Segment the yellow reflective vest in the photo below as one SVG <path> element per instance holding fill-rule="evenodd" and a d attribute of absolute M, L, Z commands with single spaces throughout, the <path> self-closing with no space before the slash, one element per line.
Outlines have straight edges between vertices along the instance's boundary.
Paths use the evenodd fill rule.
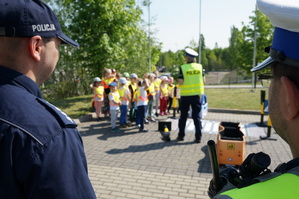
<path fill-rule="evenodd" d="M 118 92 L 117 91 L 115 92 L 111 92 L 110 91 L 109 96 L 112 95 L 115 102 L 118 103 L 120 102 L 120 96 Z M 118 104 L 115 104 L 113 101 L 109 100 L 109 105 L 112 106 L 118 106 Z"/>
<path fill-rule="evenodd" d="M 204 85 L 203 80 L 202 65 L 197 63 L 188 63 L 190 64 L 185 64 L 181 66 L 182 72 L 184 79 L 184 81 L 182 85 L 180 85 L 180 95 L 183 96 L 192 96 L 197 95 L 204 94 Z"/>
<path fill-rule="evenodd" d="M 100 87 L 95 88 L 95 94 L 93 98 L 97 97 L 102 98 L 103 96 L 104 91 L 104 87 L 102 86 L 98 86 Z"/>
<path fill-rule="evenodd" d="M 136 101 L 140 100 L 144 101 L 148 101 L 148 97 L 146 93 L 145 95 L 141 93 L 141 89 L 139 87 L 138 90 L 136 92 Z"/>
<path fill-rule="evenodd" d="M 127 87 L 124 86 L 124 87 L 118 89 L 119 95 L 121 100 L 128 101 L 128 100 L 125 96 L 125 92 L 127 88 Z"/>
<path fill-rule="evenodd" d="M 132 101 L 134 101 L 135 95 L 137 88 L 137 84 L 136 84 L 132 82 L 129 84 L 127 85 L 129 85 L 128 88 L 130 88 L 130 85 L 132 90 L 130 90 L 131 92 L 131 97 Z"/>
<path fill-rule="evenodd" d="M 161 92 L 161 95 L 164 97 L 168 97 L 168 86 L 166 84 L 164 85 L 161 84 L 160 88 Z"/>
<path fill-rule="evenodd" d="M 168 84 L 168 88 L 169 96 L 172 97 L 173 97 L 173 95 L 175 86 L 173 83 L 172 85 Z"/>
<path fill-rule="evenodd" d="M 297 168 L 291 169 L 296 172 L 285 173 L 269 179 L 246 187 L 241 188 L 237 188 L 226 191 L 214 197 L 214 199 L 284 199 L 299 198 L 299 190 L 298 186 L 299 182 L 299 167 L 295 167 Z"/>
<path fill-rule="evenodd" d="M 154 83 L 151 83 L 147 90 L 148 90 L 150 95 L 155 96 L 155 87 Z"/>
<path fill-rule="evenodd" d="M 159 78 L 158 78 L 153 82 L 155 91 L 159 91 L 160 89 L 160 85 L 162 80 Z"/>

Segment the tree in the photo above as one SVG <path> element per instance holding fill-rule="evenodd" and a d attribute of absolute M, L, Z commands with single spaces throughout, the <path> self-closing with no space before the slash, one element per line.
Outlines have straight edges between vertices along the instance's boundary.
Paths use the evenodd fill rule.
<path fill-rule="evenodd" d="M 64 96 L 89 92 L 88 86 L 93 77 L 97 76 L 101 77 L 104 68 L 114 68 L 121 72 L 134 72 L 138 71 L 142 73 L 149 70 L 148 65 L 148 42 L 147 35 L 143 28 L 141 19 L 142 9 L 135 4 L 135 0 L 47 0 L 58 15 L 61 24 L 65 33 L 80 44 L 80 48 L 76 49 L 65 45 L 61 51 L 61 57 L 55 73 L 46 86 L 48 88 L 57 83 L 54 87 Z M 151 58 L 153 64 L 158 61 L 161 48 L 161 44 L 157 43 L 153 37 L 151 40 Z M 80 83 L 78 88 L 78 81 Z"/>
<path fill-rule="evenodd" d="M 257 10 L 254 12 L 256 16 L 251 16 L 250 19 L 249 25 L 244 25 L 240 31 L 234 28 L 232 32 L 230 47 L 229 46 L 231 56 L 234 52 L 235 57 L 233 57 L 231 63 L 233 67 L 237 66 L 240 72 L 244 72 L 250 75 L 250 70 L 252 67 L 253 52 L 254 42 L 254 35 L 256 30 L 256 63 L 260 62 L 268 56 L 263 49 L 266 47 L 271 45 L 272 38 L 273 32 L 273 27 L 268 18 L 259 11 Z M 255 32 L 254 30 L 254 26 L 257 21 Z"/>

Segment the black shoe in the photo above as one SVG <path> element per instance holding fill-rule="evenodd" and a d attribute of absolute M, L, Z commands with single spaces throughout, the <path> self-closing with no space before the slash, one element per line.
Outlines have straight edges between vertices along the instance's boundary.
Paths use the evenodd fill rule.
<path fill-rule="evenodd" d="M 177 139 L 177 141 L 184 141 L 184 138 L 182 138 L 178 136 Z"/>
<path fill-rule="evenodd" d="M 149 130 L 145 129 L 141 129 L 140 127 L 139 132 L 149 132 Z"/>
<path fill-rule="evenodd" d="M 201 140 L 199 139 L 200 140 L 196 139 L 193 141 L 196 143 L 201 143 Z"/>
<path fill-rule="evenodd" d="M 157 118 L 159 116 L 160 115 L 156 112 L 155 114 Z"/>
<path fill-rule="evenodd" d="M 102 118 L 99 117 L 95 120 L 99 121 L 102 121 Z"/>
<path fill-rule="evenodd" d="M 128 125 L 124 124 L 119 127 L 121 128 L 127 128 L 127 126 Z"/>
<path fill-rule="evenodd" d="M 156 120 L 151 118 L 147 120 L 151 121 L 149 122 L 156 122 Z"/>

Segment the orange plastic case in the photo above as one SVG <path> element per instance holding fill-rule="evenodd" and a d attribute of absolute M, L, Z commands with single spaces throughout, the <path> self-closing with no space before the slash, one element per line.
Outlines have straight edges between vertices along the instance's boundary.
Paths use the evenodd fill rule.
<path fill-rule="evenodd" d="M 216 145 L 218 163 L 221 165 L 241 165 L 244 160 L 245 154 L 245 136 L 240 129 L 240 123 L 224 122 L 220 122 L 219 127 L 219 132 L 217 136 L 217 147 Z"/>

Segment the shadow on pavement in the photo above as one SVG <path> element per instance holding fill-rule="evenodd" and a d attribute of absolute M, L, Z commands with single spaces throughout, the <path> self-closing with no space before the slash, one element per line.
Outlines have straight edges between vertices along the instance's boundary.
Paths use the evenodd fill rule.
<path fill-rule="evenodd" d="M 106 152 L 106 153 L 111 154 L 130 153 L 135 152 L 142 152 L 146 151 L 159 150 L 164 148 L 167 147 L 177 146 L 186 145 L 197 144 L 193 142 L 177 142 L 176 140 L 172 140 L 174 141 L 166 142 L 162 141 L 157 143 L 153 143 L 145 145 L 132 145 L 127 148 L 121 149 L 112 149 Z"/>
<path fill-rule="evenodd" d="M 211 166 L 210 162 L 208 149 L 207 145 L 204 145 L 201 149 L 202 153 L 203 151 L 204 157 L 198 161 L 198 173 L 212 173 Z"/>

